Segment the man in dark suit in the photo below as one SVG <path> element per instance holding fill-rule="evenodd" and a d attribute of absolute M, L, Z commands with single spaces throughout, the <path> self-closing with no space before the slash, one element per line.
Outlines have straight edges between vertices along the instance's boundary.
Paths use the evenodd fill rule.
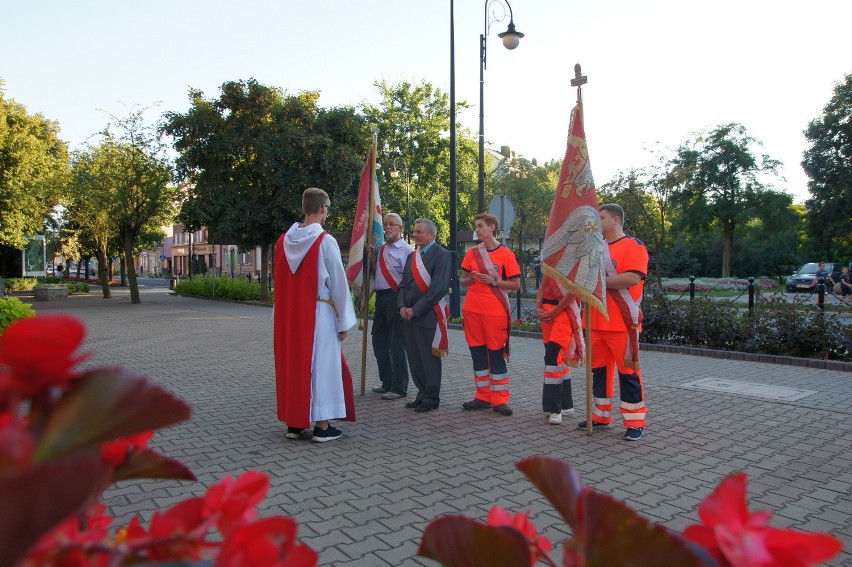
<path fill-rule="evenodd" d="M 418 390 L 415 400 L 405 405 L 417 412 L 428 412 L 438 408 L 442 371 L 441 357 L 446 354 L 447 343 L 445 315 L 446 305 L 443 299 L 448 290 L 451 273 L 451 254 L 435 242 L 437 230 L 433 221 L 422 218 L 414 222 L 413 237 L 418 250 L 407 257 L 397 298 L 398 306 L 403 323 L 405 346 L 413 381 Z"/>

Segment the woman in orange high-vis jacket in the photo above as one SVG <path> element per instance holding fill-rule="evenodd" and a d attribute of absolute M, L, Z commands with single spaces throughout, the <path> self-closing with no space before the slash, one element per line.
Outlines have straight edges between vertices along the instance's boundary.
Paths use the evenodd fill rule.
<path fill-rule="evenodd" d="M 475 232 L 481 244 L 467 252 L 461 266 L 463 273 L 459 284 L 468 289 L 462 309 L 465 335 L 472 357 L 476 392 L 473 400 L 462 405 L 465 410 L 491 409 L 495 412 L 505 416 L 513 415 L 508 403 L 510 395 L 507 365 L 509 335 L 511 328 L 511 308 L 508 302 L 508 291 L 519 290 L 521 270 L 513 252 L 494 238 L 498 227 L 497 217 L 487 213 L 481 213 L 475 217 Z"/>

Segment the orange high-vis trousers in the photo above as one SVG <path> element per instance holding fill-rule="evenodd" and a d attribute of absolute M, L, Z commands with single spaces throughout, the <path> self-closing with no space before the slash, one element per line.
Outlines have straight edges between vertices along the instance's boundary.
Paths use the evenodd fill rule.
<path fill-rule="evenodd" d="M 627 331 L 608 331 L 592 330 L 592 365 L 594 405 L 592 418 L 595 423 L 612 423 L 613 417 L 614 375 L 617 367 L 619 376 L 620 398 L 620 411 L 625 427 L 645 428 L 647 409 L 645 402 L 644 387 L 640 371 L 624 367 L 623 360 L 627 345 Z"/>
<path fill-rule="evenodd" d="M 488 315 L 464 312 L 464 326 L 465 336 L 471 352 L 476 390 L 475 397 L 494 406 L 508 403 L 510 396 L 510 382 L 504 352 L 504 348 L 508 338 L 508 320 L 506 316 Z"/>

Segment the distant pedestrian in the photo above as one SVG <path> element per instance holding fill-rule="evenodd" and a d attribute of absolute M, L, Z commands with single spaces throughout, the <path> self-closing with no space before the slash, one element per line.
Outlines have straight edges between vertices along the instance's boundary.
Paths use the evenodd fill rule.
<path fill-rule="evenodd" d="M 541 321 L 542 335 L 545 349 L 542 400 L 543 411 L 548 414 L 547 423 L 555 425 L 562 424 L 563 415 L 574 415 L 574 408 L 571 384 L 570 367 L 579 365 L 581 358 L 575 342 L 582 339 L 579 321 L 579 299 L 569 293 L 563 293 L 556 281 L 545 275 L 536 297 L 536 312 Z M 569 357 L 568 350 L 573 346 L 573 354 Z"/>
<path fill-rule="evenodd" d="M 385 242 L 378 251 L 376 257 L 375 285 L 376 291 L 375 312 L 371 331 L 373 348 L 377 363 L 381 384 L 373 388 L 373 392 L 382 394 L 381 398 L 387 400 L 398 399 L 407 395 L 409 372 L 404 343 L 404 335 L 400 313 L 397 307 L 397 296 L 407 258 L 413 251 L 412 247 L 401 238 L 403 224 L 400 216 L 395 213 L 387 213 L 383 219 Z"/>
<path fill-rule="evenodd" d="M 827 282 L 831 282 L 831 274 L 826 268 L 825 262 L 819 262 L 817 271 L 815 274 L 815 282 L 817 286 L 823 283 Z"/>
<path fill-rule="evenodd" d="M 845 304 L 852 300 L 852 276 L 847 266 L 844 266 L 841 270 L 839 278 L 841 301 Z"/>
<path fill-rule="evenodd" d="M 480 244 L 468 251 L 461 265 L 463 272 L 459 284 L 468 289 L 462 310 L 465 336 L 472 358 L 475 392 L 473 400 L 463 403 L 463 409 L 468 410 L 490 409 L 504 416 L 511 416 L 513 412 L 508 404 L 510 396 L 510 379 L 507 368 L 508 346 L 512 318 L 508 295 L 509 290 L 517 291 L 520 287 L 521 270 L 513 252 L 498 241 L 495 236 L 498 229 L 498 218 L 485 212 L 475 216 L 475 232 Z"/>
<path fill-rule="evenodd" d="M 326 191 L 310 187 L 303 193 L 302 204 L 305 220 L 292 225 L 285 235 L 280 236 L 275 248 L 274 329 L 274 346 L 278 418 L 288 425 L 286 439 L 299 439 L 310 425 L 311 420 L 316 423 L 310 440 L 320 443 L 338 439 L 343 433 L 330 424 L 329 420 L 340 419 L 351 421 L 355 419 L 352 379 L 340 346 L 356 319 L 337 241 L 322 229 L 331 205 Z"/>
<path fill-rule="evenodd" d="M 535 286 L 537 290 L 541 286 L 542 278 L 542 263 L 540 255 L 536 255 L 533 261 L 533 265 L 535 276 Z"/>

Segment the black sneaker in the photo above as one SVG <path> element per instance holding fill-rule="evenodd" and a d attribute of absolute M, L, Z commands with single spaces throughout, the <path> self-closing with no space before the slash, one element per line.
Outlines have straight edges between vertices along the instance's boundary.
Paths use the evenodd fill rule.
<path fill-rule="evenodd" d="M 477 398 L 475 398 L 471 401 L 463 403 L 463 409 L 468 410 L 473 410 L 492 409 L 492 404 Z"/>
<path fill-rule="evenodd" d="M 607 429 L 611 428 L 612 424 L 610 423 L 601 423 L 593 421 L 592 424 L 592 431 Z M 583 430 L 587 428 L 587 421 L 582 421 L 578 423 L 578 429 Z"/>
<path fill-rule="evenodd" d="M 306 429 L 293 427 L 288 427 L 287 432 L 285 436 L 286 439 L 295 440 L 299 439 L 302 435 Z"/>
<path fill-rule="evenodd" d="M 513 413 L 512 409 L 506 404 L 500 404 L 493 407 L 493 411 L 500 414 L 504 416 L 511 416 Z"/>
<path fill-rule="evenodd" d="M 629 441 L 637 441 L 641 439 L 643 435 L 643 428 L 633 427 L 629 427 L 626 432 L 624 438 Z"/>
<path fill-rule="evenodd" d="M 343 433 L 338 429 L 330 425 L 325 430 L 321 429 L 317 426 L 314 427 L 313 434 L 311 441 L 318 443 L 322 443 L 334 440 L 340 438 Z"/>

